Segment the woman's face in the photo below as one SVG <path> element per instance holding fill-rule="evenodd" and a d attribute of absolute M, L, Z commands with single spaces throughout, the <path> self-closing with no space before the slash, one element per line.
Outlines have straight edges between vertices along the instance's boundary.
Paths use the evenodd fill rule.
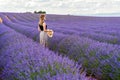
<path fill-rule="evenodd" d="M 46 20 L 46 16 L 45 15 L 44 20 Z"/>

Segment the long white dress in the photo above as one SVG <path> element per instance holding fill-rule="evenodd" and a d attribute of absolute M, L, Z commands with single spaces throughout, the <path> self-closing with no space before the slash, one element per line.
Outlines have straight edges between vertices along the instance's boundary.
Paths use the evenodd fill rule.
<path fill-rule="evenodd" d="M 40 33 L 40 44 L 44 46 L 46 45 L 44 44 L 47 44 L 48 37 L 46 32 L 42 31 Z"/>
<path fill-rule="evenodd" d="M 48 36 L 46 32 L 44 32 L 43 27 L 44 26 L 41 26 L 39 27 L 41 31 L 40 32 L 40 44 L 44 46 L 47 44 L 48 40 Z M 47 25 L 46 28 L 47 30 Z"/>

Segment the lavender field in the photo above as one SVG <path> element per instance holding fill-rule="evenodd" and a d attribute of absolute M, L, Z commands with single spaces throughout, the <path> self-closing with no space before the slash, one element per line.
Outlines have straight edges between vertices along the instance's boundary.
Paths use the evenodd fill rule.
<path fill-rule="evenodd" d="M 47 14 L 47 18 L 46 22 L 48 26 L 49 29 L 53 29 L 54 31 L 54 36 L 48 40 L 48 48 L 46 48 L 42 47 L 39 43 L 39 33 L 37 29 L 38 25 L 39 18 L 39 14 L 27 13 L 0 13 L 1 22 L 0 23 L 0 79 L 3 80 L 120 80 L 120 25 L 120 18 L 118 17 L 97 17 L 83 16 L 61 15 L 57 15 Z"/>

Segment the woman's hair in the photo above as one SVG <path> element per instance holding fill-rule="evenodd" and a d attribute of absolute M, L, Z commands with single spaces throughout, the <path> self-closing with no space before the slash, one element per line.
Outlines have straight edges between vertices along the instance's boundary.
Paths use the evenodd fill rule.
<path fill-rule="evenodd" d="M 40 24 L 41 26 L 44 22 L 45 14 L 41 14 L 40 17 L 39 25 Z"/>

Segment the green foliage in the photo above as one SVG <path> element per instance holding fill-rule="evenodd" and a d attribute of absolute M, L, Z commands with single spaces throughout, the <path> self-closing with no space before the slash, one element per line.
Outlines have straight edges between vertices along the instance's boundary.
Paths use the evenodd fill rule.
<path fill-rule="evenodd" d="M 112 72 L 112 66 L 108 64 L 107 64 L 103 66 L 102 67 L 102 71 L 103 69 L 102 73 L 103 71 L 102 77 L 107 79 L 104 80 L 112 80 L 109 74 L 110 73 Z"/>
<path fill-rule="evenodd" d="M 100 58 L 101 60 L 105 60 L 111 58 L 111 56 L 109 55 L 101 55 Z"/>
<path fill-rule="evenodd" d="M 41 13 L 39 14 L 43 13 L 41 14 L 46 14 L 46 11 L 43 11 L 39 10 L 41 11 L 36 12 L 38 11 L 34 11 L 34 13 L 38 14 Z"/>
<path fill-rule="evenodd" d="M 96 55 L 96 51 L 90 51 L 89 53 L 90 57 L 95 56 Z"/>
<path fill-rule="evenodd" d="M 113 44 L 117 44 L 119 42 L 117 38 L 115 38 L 108 41 L 108 42 Z"/>

